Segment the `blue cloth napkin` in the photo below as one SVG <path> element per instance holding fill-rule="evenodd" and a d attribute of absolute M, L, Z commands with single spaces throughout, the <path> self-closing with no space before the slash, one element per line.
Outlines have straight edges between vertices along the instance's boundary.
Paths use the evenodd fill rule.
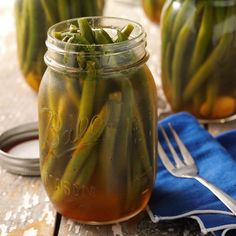
<path fill-rule="evenodd" d="M 157 222 L 161 220 L 168 220 L 186 217 L 190 217 L 197 220 L 203 233 L 213 232 L 217 235 L 232 235 L 236 236 L 236 218 L 224 204 L 220 201 L 205 187 L 197 181 L 193 179 L 178 178 L 171 175 L 166 169 L 158 157 L 158 163 L 157 176 L 154 189 L 147 210 L 153 222 Z M 193 116 L 186 112 L 182 112 L 170 116 L 158 122 L 167 130 L 167 133 L 174 145 L 175 143 L 168 129 L 168 123 L 171 123 L 183 141 L 194 158 L 198 167 L 199 175 L 211 182 L 236 199 L 236 130 L 223 134 L 215 139 L 205 130 Z M 158 129 L 158 138 L 167 154 L 171 156 L 159 128 Z"/>

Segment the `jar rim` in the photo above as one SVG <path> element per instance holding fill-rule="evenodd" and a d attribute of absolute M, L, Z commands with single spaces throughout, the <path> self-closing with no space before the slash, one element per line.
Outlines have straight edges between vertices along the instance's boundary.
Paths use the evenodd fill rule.
<path fill-rule="evenodd" d="M 139 64 L 143 64 L 149 54 L 146 51 L 146 33 L 142 25 L 132 20 L 123 18 L 115 17 L 91 16 L 93 17 L 85 17 L 75 18 L 60 22 L 49 28 L 48 35 L 46 43 L 48 50 L 45 56 L 45 60 L 46 64 L 57 69 L 69 71 L 85 71 L 82 69 L 70 62 L 65 62 L 64 57 L 70 58 L 83 56 L 87 60 L 91 60 L 95 56 L 102 65 L 102 73 L 107 72 L 115 71 L 126 68 L 128 69 Z M 73 24 L 78 25 L 78 19 L 86 19 L 93 29 L 103 29 L 109 33 L 112 39 L 117 35 L 117 30 L 123 30 L 121 29 L 130 23 L 134 27 L 128 40 L 122 42 L 118 42 L 105 44 L 81 44 L 64 42 L 58 39 L 54 36 L 54 32 L 62 32 L 68 30 L 70 25 Z M 112 57 L 122 58 L 125 60 L 119 60 L 119 63 L 115 64 L 108 60 Z M 129 61 L 127 55 L 131 55 L 136 55 Z M 88 50 L 89 48 L 93 50 Z"/>
<path fill-rule="evenodd" d="M 139 34 L 130 38 L 128 41 L 131 44 L 136 41 L 138 40 L 142 40 L 144 37 L 146 40 L 146 34 L 144 29 L 142 25 L 139 23 L 133 20 L 125 18 L 118 17 L 104 16 L 87 16 L 89 17 L 84 17 L 74 18 L 67 20 L 62 21 L 57 23 L 53 25 L 48 29 L 47 36 L 48 37 L 46 43 L 47 47 L 51 45 L 49 44 L 55 41 L 57 45 L 64 46 L 69 43 L 68 42 L 64 42 L 54 37 L 53 34 L 56 30 L 58 28 L 63 25 L 68 26 L 73 22 L 78 21 L 78 19 L 87 19 L 88 21 L 93 20 L 112 20 L 116 22 L 121 21 L 127 24 L 130 23 L 139 31 Z M 95 48 L 107 47 L 112 46 L 113 48 L 116 47 L 122 47 L 122 45 L 126 45 L 127 41 L 121 41 L 123 42 L 118 42 L 103 44 L 94 44 L 88 45 Z M 69 44 L 83 47 L 86 45 L 82 44 L 75 43 L 71 43 Z M 56 50 L 56 48 L 53 49 Z M 114 26 L 113 27 L 115 30 Z"/>

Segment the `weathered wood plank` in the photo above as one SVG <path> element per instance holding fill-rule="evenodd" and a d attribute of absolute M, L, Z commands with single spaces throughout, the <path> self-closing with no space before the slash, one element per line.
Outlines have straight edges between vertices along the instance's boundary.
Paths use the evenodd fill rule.
<path fill-rule="evenodd" d="M 73 236 L 76 235 L 83 236 L 81 235 L 92 236 L 98 236 L 129 235 L 137 235 L 137 226 L 142 220 L 146 215 L 144 211 L 142 213 L 130 220 L 119 224 L 109 225 L 98 225 L 100 226 L 88 225 L 80 224 L 79 222 L 73 221 L 64 217 L 62 217 L 61 228 L 60 226 L 59 236 L 69 235 Z"/>
<path fill-rule="evenodd" d="M 186 218 L 179 220 L 165 221 L 154 224 L 146 213 L 142 211 L 142 213 L 130 220 L 125 222 L 113 225 L 94 226 L 88 225 L 83 225 L 71 220 L 64 218 L 62 220 L 61 227 L 59 232 L 59 236 L 65 236 L 63 235 L 72 236 L 165 236 L 163 235 L 172 236 L 183 236 L 181 235 L 190 236 L 200 236 L 204 235 L 200 231 L 199 227 L 196 221 Z M 212 234 L 208 232 L 207 236 L 211 236 Z"/>
<path fill-rule="evenodd" d="M 56 213 L 48 199 L 41 183 L 40 178 L 36 177 L 24 177 L 11 174 L 7 172 L 0 167 L 0 236 L 19 236 L 23 235 L 38 236 L 48 236 L 53 235 L 55 216 Z"/>
<path fill-rule="evenodd" d="M 55 215 L 55 211 L 50 203 L 42 186 L 39 178 L 27 177 L 23 177 L 11 174 L 7 172 L 0 166 L 0 235 L 3 236 L 49 236 L 53 234 Z M 37 120 L 37 98 L 36 93 L 32 91 L 26 83 L 21 74 L 18 67 L 16 48 L 16 42 L 14 20 L 14 13 L 13 9 L 14 1 L 5 2 L 1 6 L 1 23 L 8 25 L 8 29 L 0 37 L 0 57 L 5 59 L 0 62 L 0 79 L 1 83 L 0 90 L 0 134 L 8 129 L 18 125 Z"/>

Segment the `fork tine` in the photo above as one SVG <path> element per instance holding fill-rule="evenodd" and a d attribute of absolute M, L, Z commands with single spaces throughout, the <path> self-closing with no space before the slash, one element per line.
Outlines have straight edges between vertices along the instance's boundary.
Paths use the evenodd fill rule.
<path fill-rule="evenodd" d="M 183 157 L 185 163 L 189 165 L 195 164 L 194 163 L 194 161 L 191 155 L 184 144 L 181 140 L 171 124 L 170 122 L 169 124 L 168 124 L 171 131 L 179 147 L 179 149 Z"/>
<path fill-rule="evenodd" d="M 183 167 L 185 166 L 183 162 L 182 162 L 178 156 L 178 155 L 172 145 L 163 127 L 160 124 L 160 128 L 166 142 L 169 148 L 175 162 L 177 167 Z"/>
<path fill-rule="evenodd" d="M 172 172 L 173 169 L 175 169 L 174 165 L 172 164 L 166 154 L 161 145 L 159 141 L 158 142 L 158 152 L 161 159 L 164 165 L 169 172 Z"/>

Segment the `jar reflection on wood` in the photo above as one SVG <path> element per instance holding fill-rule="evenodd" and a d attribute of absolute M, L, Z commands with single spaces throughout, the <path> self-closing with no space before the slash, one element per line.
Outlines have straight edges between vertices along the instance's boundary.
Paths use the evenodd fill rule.
<path fill-rule="evenodd" d="M 160 19 L 163 6 L 166 0 L 142 0 L 142 4 L 144 11 L 149 19 L 154 22 L 156 23 L 160 23 Z"/>
<path fill-rule="evenodd" d="M 122 29 L 128 23 L 127 31 L 131 32 L 129 21 L 118 18 L 94 17 L 93 18 L 81 18 L 79 22 L 80 32 L 84 35 L 83 42 L 90 41 L 91 45 L 73 44 L 73 37 L 66 42 L 60 41 L 53 36 L 61 37 L 61 33 L 55 32 L 68 30 L 68 22 L 63 22 L 54 26 L 49 30 L 47 42 L 48 49 L 45 59 L 48 66 L 40 86 L 39 95 L 39 130 L 41 165 L 41 177 L 48 195 L 58 212 L 70 218 L 89 224 L 105 224 L 125 220 L 135 215 L 145 208 L 152 191 L 156 169 L 156 138 L 157 106 L 156 87 L 152 76 L 145 63 L 149 57 L 145 49 L 146 35 L 141 26 L 134 22 L 130 22 L 134 27 L 129 39 Z M 76 20 L 71 20 L 72 30 L 78 25 Z M 86 19 L 93 28 L 91 34 L 91 28 L 86 23 Z"/>
<path fill-rule="evenodd" d="M 236 94 L 236 69 L 235 65 L 236 57 L 236 23 L 236 0 L 171 0 L 166 2 L 165 8 L 163 15 L 161 28 L 162 48 L 162 83 L 165 94 L 171 106 L 174 111 L 180 111 L 184 110 L 190 112 L 200 119 L 212 120 L 217 119 L 226 119 L 235 115 L 236 108 L 235 104 Z"/>
<path fill-rule="evenodd" d="M 15 15 L 17 39 L 17 45 L 19 64 L 26 81 L 35 91 L 38 91 L 39 85 L 43 74 L 46 68 L 43 58 L 46 51 L 45 41 L 47 36 L 47 31 L 49 27 L 58 22 L 68 19 L 84 16 L 102 15 L 104 4 L 104 0 L 64 0 L 60 1 L 52 0 L 15 0 Z"/>

